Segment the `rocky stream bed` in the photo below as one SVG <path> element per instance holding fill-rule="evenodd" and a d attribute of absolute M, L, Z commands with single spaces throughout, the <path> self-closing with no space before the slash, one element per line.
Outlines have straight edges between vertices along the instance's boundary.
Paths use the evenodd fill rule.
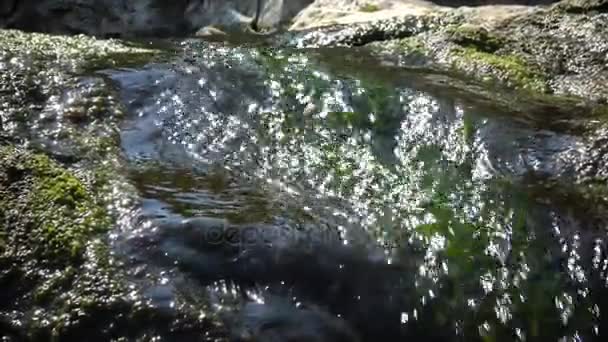
<path fill-rule="evenodd" d="M 0 338 L 5 341 L 604 341 L 608 335 L 608 188 L 608 2 L 601 0 L 500 4 L 484 1 L 460 3 L 388 0 L 380 1 L 176 1 L 172 5 L 154 0 L 122 1 L 6 1 L 0 4 L 0 178 Z"/>

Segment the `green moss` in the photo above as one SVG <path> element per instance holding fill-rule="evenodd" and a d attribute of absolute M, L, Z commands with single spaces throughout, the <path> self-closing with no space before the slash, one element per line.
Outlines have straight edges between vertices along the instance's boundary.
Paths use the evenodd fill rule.
<path fill-rule="evenodd" d="M 536 68 L 518 56 L 510 55 L 503 56 L 485 52 L 469 47 L 456 49 L 454 53 L 458 60 L 456 63 L 461 69 L 469 67 L 472 65 L 480 67 L 487 66 L 493 69 L 492 72 L 497 80 L 503 82 L 508 86 L 519 89 L 523 89 L 540 92 L 547 92 L 546 75 Z M 486 80 L 492 81 L 492 77 L 487 77 Z"/>
<path fill-rule="evenodd" d="M 493 33 L 482 27 L 467 25 L 449 26 L 445 31 L 450 41 L 459 45 L 451 51 L 455 60 L 452 64 L 458 69 L 468 72 L 477 73 L 477 77 L 485 81 L 497 81 L 513 88 L 530 90 L 536 92 L 544 93 L 548 91 L 547 76 L 538 67 L 528 62 L 518 55 L 500 53 L 499 50 L 503 49 L 508 43 L 507 39 Z"/>
<path fill-rule="evenodd" d="M 54 299 L 57 295 L 58 291 L 69 286 L 70 283 L 72 282 L 76 275 L 77 269 L 72 266 L 68 266 L 58 271 L 54 272 L 49 278 L 37 287 L 33 293 L 32 299 L 39 304 L 43 304 L 48 302 Z"/>
<path fill-rule="evenodd" d="M 450 36 L 450 40 L 462 46 L 473 48 L 479 51 L 491 53 L 496 51 L 505 45 L 505 39 L 489 32 L 485 28 L 465 25 L 460 25 L 462 26 L 450 27 L 446 30 Z"/>
<path fill-rule="evenodd" d="M 360 6 L 359 9 L 362 12 L 376 12 L 380 10 L 381 9 L 378 5 L 374 4 L 367 3 Z"/>
<path fill-rule="evenodd" d="M 593 107 L 591 111 L 592 116 L 594 116 L 606 120 L 604 119 L 608 119 L 608 105 L 605 105 L 601 104 L 603 105 L 598 105 Z"/>
<path fill-rule="evenodd" d="M 147 62 L 159 54 L 159 50 L 122 42 L 117 40 L 101 40 L 82 35 L 74 36 L 57 36 L 35 33 L 26 33 L 14 30 L 0 30 L 0 51 L 5 51 L 18 56 L 23 55 L 26 51 L 28 56 L 34 56 L 36 61 L 47 63 L 47 67 L 53 65 L 61 65 L 78 70 L 86 70 L 120 66 L 138 65 Z"/>
<path fill-rule="evenodd" d="M 88 240 L 96 233 L 103 231 L 109 227 L 110 219 L 103 205 L 98 204 L 84 184 L 72 173 L 44 155 L 23 151 L 13 147 L 1 147 L 0 158 L 5 165 L 0 170 L 5 176 L 5 181 L 0 184 L 0 189 L 3 195 L 0 201 L 6 201 L 3 206 L 10 210 L 20 212 L 17 216 L 28 219 L 14 224 L 22 224 L 25 231 L 3 232 L 21 234 L 20 240 L 25 238 L 27 247 L 39 257 L 55 261 L 60 260 L 74 260 L 80 257 Z M 11 182 L 20 186 L 7 189 Z M 11 195 L 15 196 L 10 203 Z"/>
<path fill-rule="evenodd" d="M 32 168 L 36 177 L 35 187 L 32 193 L 32 207 L 40 213 L 38 219 L 45 244 L 48 249 L 45 254 L 60 256 L 68 255 L 74 257 L 80 255 L 88 238 L 95 232 L 108 227 L 109 223 L 105 211 L 94 202 L 81 181 L 67 171 L 60 168 L 43 155 L 38 155 L 33 158 Z"/>
<path fill-rule="evenodd" d="M 404 53 L 409 54 L 415 54 L 426 55 L 429 51 L 423 42 L 419 38 L 415 37 L 408 37 L 399 40 L 397 44 L 398 48 Z"/>
<path fill-rule="evenodd" d="M 157 57 L 160 58 L 162 54 L 153 50 L 136 50 L 132 51 L 126 51 L 90 56 L 87 60 L 83 70 L 87 71 L 91 71 L 109 68 L 115 68 L 122 67 L 120 68 L 141 66 L 153 61 L 157 60 Z"/>

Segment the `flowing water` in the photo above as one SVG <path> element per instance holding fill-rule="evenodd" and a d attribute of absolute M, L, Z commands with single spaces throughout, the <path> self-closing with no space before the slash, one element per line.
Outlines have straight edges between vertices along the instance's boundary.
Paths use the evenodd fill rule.
<path fill-rule="evenodd" d="M 481 340 L 485 341 L 598 339 L 601 333 L 607 262 L 602 203 L 585 187 L 577 185 L 585 159 L 603 125 L 594 118 L 576 117 L 547 106 L 533 106 L 515 113 L 422 73 L 384 66 L 360 50 L 282 50 L 263 47 L 186 41 L 166 43 L 176 52 L 165 60 L 137 68 L 102 71 L 117 86 L 129 113 L 120 133 L 129 174 L 141 197 L 137 221 L 120 229 L 115 240 L 116 252 L 128 258 L 134 282 L 155 275 L 146 293 L 155 305 L 170 308 L 180 301 L 202 308 L 200 314 L 220 317 L 235 340 L 278 341 L 330 341 Z"/>

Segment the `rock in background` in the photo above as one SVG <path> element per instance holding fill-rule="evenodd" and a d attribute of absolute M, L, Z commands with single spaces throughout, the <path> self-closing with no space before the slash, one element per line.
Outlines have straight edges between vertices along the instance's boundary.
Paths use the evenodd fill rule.
<path fill-rule="evenodd" d="M 4 0 L 0 6 L 0 27 L 48 33 L 73 34 L 82 33 L 97 36 L 128 37 L 139 36 L 171 36 L 191 34 L 206 26 L 215 26 L 223 30 L 243 30 L 251 24 L 260 5 L 261 26 L 274 27 L 288 21 L 313 0 L 299 0 L 295 1 L 275 0 L 260 1 L 254 0 L 180 0 L 170 2 L 162 0 L 45 0 L 41 1 L 33 0 Z"/>
<path fill-rule="evenodd" d="M 325 20 L 306 15 L 315 5 L 304 11 L 295 21 L 293 28 L 307 28 L 289 43 L 299 47 L 346 46 L 364 46 L 371 49 L 385 61 L 404 67 L 421 67 L 464 76 L 487 86 L 499 85 L 533 94 L 547 94 L 586 99 L 605 104 L 608 98 L 607 80 L 608 76 L 608 2 L 604 0 L 566 0 L 550 6 L 534 6 L 500 5 L 454 8 L 423 4 L 410 7 L 405 11 L 384 10 L 341 17 L 331 24 Z M 598 112 L 606 111 L 601 107 Z"/>

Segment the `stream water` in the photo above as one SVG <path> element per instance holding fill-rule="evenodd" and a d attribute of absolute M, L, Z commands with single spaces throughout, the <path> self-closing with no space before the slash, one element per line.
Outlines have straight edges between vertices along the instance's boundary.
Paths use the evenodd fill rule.
<path fill-rule="evenodd" d="M 157 306 L 171 308 L 181 298 L 202 308 L 201 315 L 221 316 L 234 340 L 279 341 L 457 341 L 557 340 L 599 339 L 605 326 L 600 311 L 607 299 L 604 208 L 585 187 L 575 185 L 592 138 L 603 125 L 587 117 L 572 117 L 542 105 L 514 113 L 441 82 L 433 82 L 423 73 L 383 66 L 360 50 L 285 50 L 254 46 L 205 43 L 194 41 L 168 42 L 176 52 L 166 61 L 135 68 L 102 71 L 118 88 L 129 114 L 121 129 L 122 147 L 129 166 L 129 176 L 141 196 L 138 223 L 123 228 L 116 237 L 115 250 L 128 258 L 134 280 L 153 273 L 156 280 L 146 293 Z"/>

